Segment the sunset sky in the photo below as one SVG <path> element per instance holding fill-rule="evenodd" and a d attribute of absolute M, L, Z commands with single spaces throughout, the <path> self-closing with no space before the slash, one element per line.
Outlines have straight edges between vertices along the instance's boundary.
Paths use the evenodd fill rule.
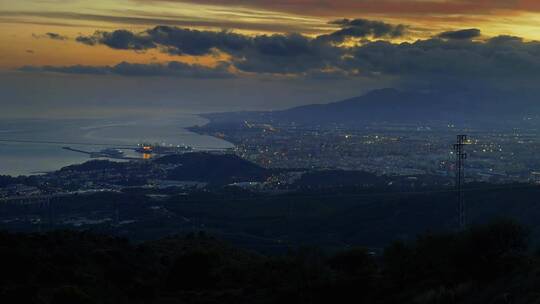
<path fill-rule="evenodd" d="M 524 85 L 534 82 L 539 74 L 540 58 L 540 1 L 532 0 L 241 0 L 96 0 L 90 1 L 68 0 L 0 0 L 0 79 L 5 87 L 1 102 L 19 116 L 33 108 L 36 96 L 55 109 L 62 108 L 81 92 L 86 102 L 98 109 L 105 103 L 121 107 L 131 101 L 134 108 L 144 104 L 143 97 L 163 101 L 169 108 L 178 100 L 188 101 L 205 111 L 213 111 L 216 96 L 226 100 L 219 103 L 221 109 L 281 108 L 313 102 L 329 102 L 335 99 L 357 95 L 370 88 L 409 85 L 427 81 L 481 81 L 486 85 L 517 83 Z M 154 94 L 138 92 L 143 82 Z M 31 93 L 24 89 L 29 82 L 35 83 Z M 134 96 L 123 94 L 133 88 Z"/>

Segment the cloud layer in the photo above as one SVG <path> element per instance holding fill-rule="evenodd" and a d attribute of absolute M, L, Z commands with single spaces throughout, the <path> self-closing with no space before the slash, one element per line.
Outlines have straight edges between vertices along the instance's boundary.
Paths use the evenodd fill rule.
<path fill-rule="evenodd" d="M 185 63 L 173 61 L 166 64 L 138 64 L 123 62 L 113 66 L 86 66 L 82 65 L 66 66 L 41 66 L 43 67 L 25 66 L 18 69 L 23 72 L 49 72 L 69 74 L 111 75 L 117 75 L 138 77 L 159 76 L 191 78 L 231 78 L 235 76 L 228 71 L 229 63 L 221 63 L 214 67 L 209 67 L 198 65 L 190 65 Z"/>
<path fill-rule="evenodd" d="M 466 40 L 469 40 L 475 38 L 477 38 L 481 36 L 481 31 L 478 29 L 473 29 L 475 28 L 471 29 L 466 29 L 455 31 L 447 31 L 440 34 L 436 36 L 443 39 Z"/>
<path fill-rule="evenodd" d="M 375 21 L 363 19 L 343 19 L 330 22 L 330 24 L 334 24 L 340 26 L 342 29 L 326 36 L 337 42 L 342 42 L 347 38 L 351 37 L 360 38 L 397 38 L 405 35 L 407 27 L 401 24 L 395 25 L 379 21 Z"/>
<path fill-rule="evenodd" d="M 54 40 L 67 40 L 68 38 L 69 37 L 60 34 L 51 32 L 47 32 L 47 33 L 40 35 L 36 34 L 32 34 L 32 38 L 33 37 L 36 39 L 46 38 Z"/>
<path fill-rule="evenodd" d="M 404 77 L 423 79 L 443 78 L 468 79 L 499 79 L 503 81 L 515 79 L 525 79 L 538 78 L 540 74 L 540 42 L 525 42 L 518 37 L 504 36 L 497 36 L 486 41 L 456 40 L 448 40 L 436 39 L 420 40 L 414 43 L 395 44 L 387 42 L 373 42 L 354 49 L 351 57 L 347 61 L 348 66 L 357 68 L 375 73 L 398 75 Z"/>
<path fill-rule="evenodd" d="M 188 2 L 200 4 L 225 5 L 232 5 L 297 13 L 325 16 L 347 15 L 351 12 L 374 13 L 380 13 L 388 15 L 397 14 L 487 14 L 494 13 L 501 10 L 520 11 L 540 11 L 540 2 L 533 0 L 496 0 L 492 1 L 470 0 L 379 0 L 375 1 L 369 0 L 152 0 L 156 2 Z"/>
<path fill-rule="evenodd" d="M 122 63 L 115 66 L 95 67 L 88 66 L 48 67 L 23 67 L 20 71 L 44 71 L 64 73 L 109 74 L 128 76 L 162 76 L 208 78 L 218 78 L 242 75 L 247 77 L 252 74 L 270 74 L 276 76 L 292 76 L 322 79 L 329 78 L 357 77 L 374 78 L 387 76 L 416 81 L 485 81 L 497 83 L 512 81 L 527 81 L 540 78 L 540 42 L 528 42 L 518 37 L 504 36 L 484 38 L 479 29 L 466 29 L 439 33 L 430 38 L 412 42 L 396 43 L 391 39 L 406 35 L 408 26 L 361 19 L 343 19 L 331 22 L 341 27 L 334 33 L 311 37 L 300 34 L 248 35 L 227 31 L 207 31 L 166 26 L 157 26 L 141 32 L 133 32 L 122 29 L 109 32 L 99 31 L 89 36 L 76 37 L 76 41 L 90 46 L 103 45 L 113 49 L 131 50 L 139 52 L 154 49 L 170 55 L 203 56 L 225 54 L 227 61 L 212 67 L 175 62 L 164 64 L 138 64 Z M 353 38 L 357 44 L 342 44 Z"/>

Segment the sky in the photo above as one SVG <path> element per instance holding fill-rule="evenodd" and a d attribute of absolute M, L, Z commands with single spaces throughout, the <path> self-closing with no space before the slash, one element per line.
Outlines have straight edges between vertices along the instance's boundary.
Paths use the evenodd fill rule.
<path fill-rule="evenodd" d="M 413 88 L 448 86 L 513 90 L 535 90 L 540 73 L 540 1 L 534 0 L 188 0 L 0 0 L 0 103 L 3 109 L 0 117 L 65 117 L 114 115 L 129 113 L 205 112 L 262 109 L 281 109 L 304 104 L 328 102 L 359 95 L 373 89 L 386 87 Z"/>

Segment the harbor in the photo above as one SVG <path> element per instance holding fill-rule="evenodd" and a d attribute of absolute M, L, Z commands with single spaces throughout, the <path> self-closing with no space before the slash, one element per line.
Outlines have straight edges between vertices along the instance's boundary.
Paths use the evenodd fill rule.
<path fill-rule="evenodd" d="M 79 149 L 66 146 L 61 148 L 68 151 L 70 151 L 85 154 L 86 154 L 91 158 L 107 158 L 114 159 L 131 160 L 135 160 L 140 158 L 134 157 L 130 157 L 126 156 L 124 151 L 121 149 L 111 148 L 103 149 L 97 152 L 91 151 L 87 151 Z"/>
<path fill-rule="evenodd" d="M 178 147 L 192 147 L 192 151 L 215 151 L 221 153 L 235 145 L 215 137 L 197 134 L 186 129 L 191 126 L 205 124 L 205 120 L 195 115 L 183 114 L 166 119 L 164 118 L 120 117 L 112 119 L 47 119 L 35 121 L 29 126 L 24 119 L 4 120 L 0 123 L 0 156 L 4 161 L 0 163 L 0 172 L 15 176 L 41 174 L 74 164 L 79 164 L 92 159 L 102 158 L 121 161 L 132 160 L 143 160 L 158 157 L 171 152 L 171 147 L 177 147 L 174 153 L 187 152 L 191 149 L 178 149 Z M 142 148 L 143 144 L 161 147 L 141 153 L 134 150 Z M 106 149 L 113 149 L 120 150 L 123 154 L 113 151 Z"/>
<path fill-rule="evenodd" d="M 195 148 L 185 145 L 165 145 L 144 143 L 131 147 L 114 147 L 102 149 L 98 151 L 89 151 L 67 146 L 62 147 L 63 150 L 85 154 L 92 158 L 105 158 L 123 160 L 143 160 L 161 156 L 174 155 L 197 151 L 215 152 L 219 153 L 232 152 L 232 149 L 228 148 Z M 126 153 L 127 151 L 132 152 L 131 154 Z"/>

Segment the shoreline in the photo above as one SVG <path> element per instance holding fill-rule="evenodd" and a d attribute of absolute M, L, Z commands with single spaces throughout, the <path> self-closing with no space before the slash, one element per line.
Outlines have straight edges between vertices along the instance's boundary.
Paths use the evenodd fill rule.
<path fill-rule="evenodd" d="M 162 136 L 159 132 L 163 131 L 163 138 L 179 143 L 183 142 L 188 145 L 200 150 L 223 149 L 234 147 L 234 144 L 221 138 L 194 131 L 198 127 L 202 127 L 211 123 L 211 119 L 203 114 L 186 113 L 151 121 L 150 126 L 145 125 L 143 119 L 139 117 L 117 118 L 111 124 L 111 119 L 98 120 L 91 123 L 86 119 L 56 119 L 42 120 L 36 126 L 29 126 L 27 119 L 13 119 L 9 121 L 9 125 L 20 124 L 19 128 L 27 131 L 23 133 L 7 132 L 1 134 L 4 141 L 0 143 L 0 161 L 4 164 L 0 169 L 0 175 L 14 177 L 22 177 L 33 176 L 60 170 L 66 166 L 84 163 L 93 159 L 61 150 L 67 141 L 86 146 L 116 147 L 129 145 L 125 142 L 141 143 L 144 139 L 137 139 L 137 129 L 144 131 L 154 137 Z M 112 138 L 102 136 L 88 142 L 81 142 L 79 138 L 84 138 L 86 130 L 95 130 L 95 124 L 103 123 L 107 127 L 99 128 L 105 134 L 111 134 Z M 122 139 L 124 143 L 115 142 L 115 137 Z M 102 141 L 107 143 L 97 145 L 97 141 Z M 127 126 L 126 121 L 135 122 Z M 73 125 L 74 120 L 81 123 Z M 162 142 L 162 140 L 155 140 L 152 142 Z M 80 134 L 75 132 L 82 130 Z M 154 125 L 155 130 L 151 130 Z M 132 126 L 135 130 L 131 131 Z M 125 138 L 121 137 L 126 134 Z"/>

